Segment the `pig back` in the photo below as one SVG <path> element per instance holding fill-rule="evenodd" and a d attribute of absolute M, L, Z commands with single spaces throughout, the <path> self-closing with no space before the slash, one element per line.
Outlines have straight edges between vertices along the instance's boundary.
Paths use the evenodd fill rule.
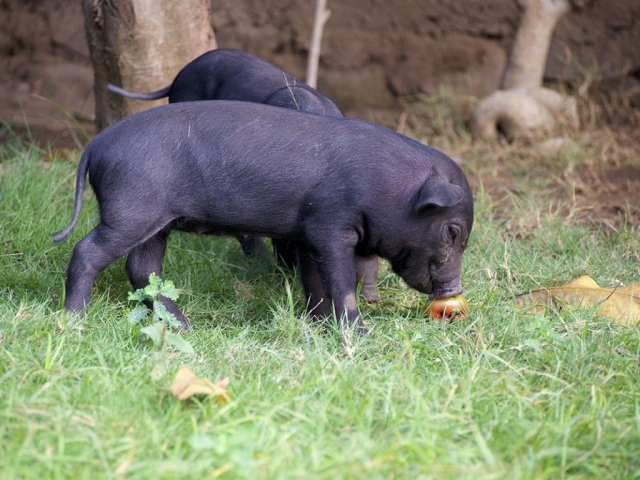
<path fill-rule="evenodd" d="M 328 117 L 251 103 L 224 101 L 201 101 L 164 105 L 130 116 L 101 132 L 90 144 L 90 179 L 98 198 L 135 195 L 168 205 L 173 215 L 201 216 L 214 222 L 222 218 L 240 228 L 250 225 L 257 231 L 278 229 L 277 233 L 288 235 L 297 227 L 304 210 L 320 204 L 324 210 L 338 212 L 373 209 L 382 196 L 392 203 L 407 203 L 407 199 L 437 167 L 438 173 L 452 178 L 461 175 L 458 167 L 445 155 L 388 129 L 362 121 Z"/>

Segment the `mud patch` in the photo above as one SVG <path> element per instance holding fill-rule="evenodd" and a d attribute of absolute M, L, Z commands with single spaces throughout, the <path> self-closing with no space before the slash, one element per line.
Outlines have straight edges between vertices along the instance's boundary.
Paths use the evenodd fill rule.
<path fill-rule="evenodd" d="M 629 165 L 619 167 L 604 169 L 587 168 L 579 172 L 578 181 L 575 187 L 577 217 L 603 224 L 614 229 L 617 225 L 624 224 L 640 226 L 640 165 Z"/>

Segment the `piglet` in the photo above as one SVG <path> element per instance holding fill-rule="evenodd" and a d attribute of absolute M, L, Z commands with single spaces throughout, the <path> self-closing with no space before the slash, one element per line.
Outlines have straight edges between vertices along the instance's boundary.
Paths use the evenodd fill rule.
<path fill-rule="evenodd" d="M 204 101 L 164 105 L 128 117 L 99 133 L 86 148 L 78 167 L 74 212 L 70 224 L 53 238 L 57 242 L 71 234 L 80 214 L 87 171 L 99 205 L 100 223 L 75 245 L 67 271 L 65 309 L 78 312 L 88 305 L 93 282 L 103 269 L 127 254 L 126 270 L 134 289 L 146 286 L 150 273 L 160 275 L 168 236 L 174 230 L 217 235 L 257 235 L 294 241 L 309 313 L 316 316 L 336 315 L 342 326 L 366 332 L 356 302 L 356 257 L 380 256 L 389 260 L 393 269 L 411 288 L 440 298 L 461 293 L 461 261 L 473 223 L 473 199 L 467 179 L 457 164 L 440 152 L 384 127 L 358 120 L 301 113 L 297 111 L 244 102 Z M 162 300 L 187 330 L 191 325 L 170 299 Z"/>

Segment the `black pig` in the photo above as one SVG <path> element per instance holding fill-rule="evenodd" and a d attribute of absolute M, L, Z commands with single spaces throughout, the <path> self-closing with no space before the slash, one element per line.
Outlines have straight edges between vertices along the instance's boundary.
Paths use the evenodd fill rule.
<path fill-rule="evenodd" d="M 65 309 L 75 311 L 82 310 L 89 302 L 91 288 L 100 271 L 127 253 L 126 270 L 134 289 L 145 286 L 152 271 L 160 276 L 167 238 L 171 230 L 221 235 L 261 235 L 296 241 L 302 280 L 310 312 L 321 317 L 332 314 L 332 306 L 343 324 L 366 332 L 357 307 L 355 256 L 368 257 L 376 255 L 389 259 L 394 271 L 416 290 L 435 296 L 448 296 L 461 293 L 461 260 L 473 222 L 473 201 L 468 182 L 460 168 L 444 154 L 386 128 L 358 120 L 315 115 L 246 102 L 208 101 L 165 105 L 129 116 L 98 134 L 84 152 L 78 168 L 74 213 L 70 224 L 53 238 L 58 242 L 70 234 L 79 217 L 87 172 L 99 204 L 100 223 L 75 245 L 67 271 Z M 170 300 L 163 301 L 188 330 L 190 323 Z"/>
<path fill-rule="evenodd" d="M 138 93 L 130 92 L 111 84 L 106 85 L 110 91 L 129 98 L 144 100 L 152 100 L 169 97 L 169 103 L 206 100 L 234 100 L 265 104 L 336 117 L 343 117 L 343 114 L 333 101 L 305 83 L 284 72 L 278 67 L 256 56 L 244 51 L 231 49 L 217 49 L 202 54 L 182 68 L 170 85 L 155 92 L 147 93 Z"/>
<path fill-rule="evenodd" d="M 147 93 L 133 93 L 108 83 L 107 88 L 111 91 L 129 98 L 145 100 L 153 100 L 169 96 L 169 103 L 208 100 L 236 100 L 265 104 L 336 117 L 344 116 L 334 102 L 311 87 L 283 71 L 278 67 L 256 56 L 244 51 L 231 49 L 216 49 L 203 54 L 186 65 L 177 75 L 171 85 L 155 92 Z M 363 281 L 361 293 L 368 301 L 379 301 L 376 285 L 378 273 L 378 260 L 374 257 L 367 259 L 357 258 L 358 277 Z M 265 244 L 258 236 L 239 236 L 244 253 L 250 256 L 268 257 L 269 253 Z M 288 241 L 274 239 L 273 243 L 276 257 L 290 268 L 295 262 L 295 253 Z"/>

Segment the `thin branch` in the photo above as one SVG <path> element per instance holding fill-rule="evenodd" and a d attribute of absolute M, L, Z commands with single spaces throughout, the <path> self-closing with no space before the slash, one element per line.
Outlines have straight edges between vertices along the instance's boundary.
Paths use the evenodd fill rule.
<path fill-rule="evenodd" d="M 326 9 L 326 0 L 317 0 L 312 37 L 307 69 L 306 83 L 313 88 L 317 88 L 318 69 L 321 45 L 323 33 L 324 25 L 329 18 L 331 14 L 330 10 Z"/>
<path fill-rule="evenodd" d="M 294 104 L 297 110 L 300 110 L 300 104 L 295 96 L 295 87 L 296 89 L 295 81 L 295 77 L 293 80 L 293 84 L 290 84 L 285 73 L 283 71 L 283 75 L 285 80 L 286 86 L 290 94 Z"/>

